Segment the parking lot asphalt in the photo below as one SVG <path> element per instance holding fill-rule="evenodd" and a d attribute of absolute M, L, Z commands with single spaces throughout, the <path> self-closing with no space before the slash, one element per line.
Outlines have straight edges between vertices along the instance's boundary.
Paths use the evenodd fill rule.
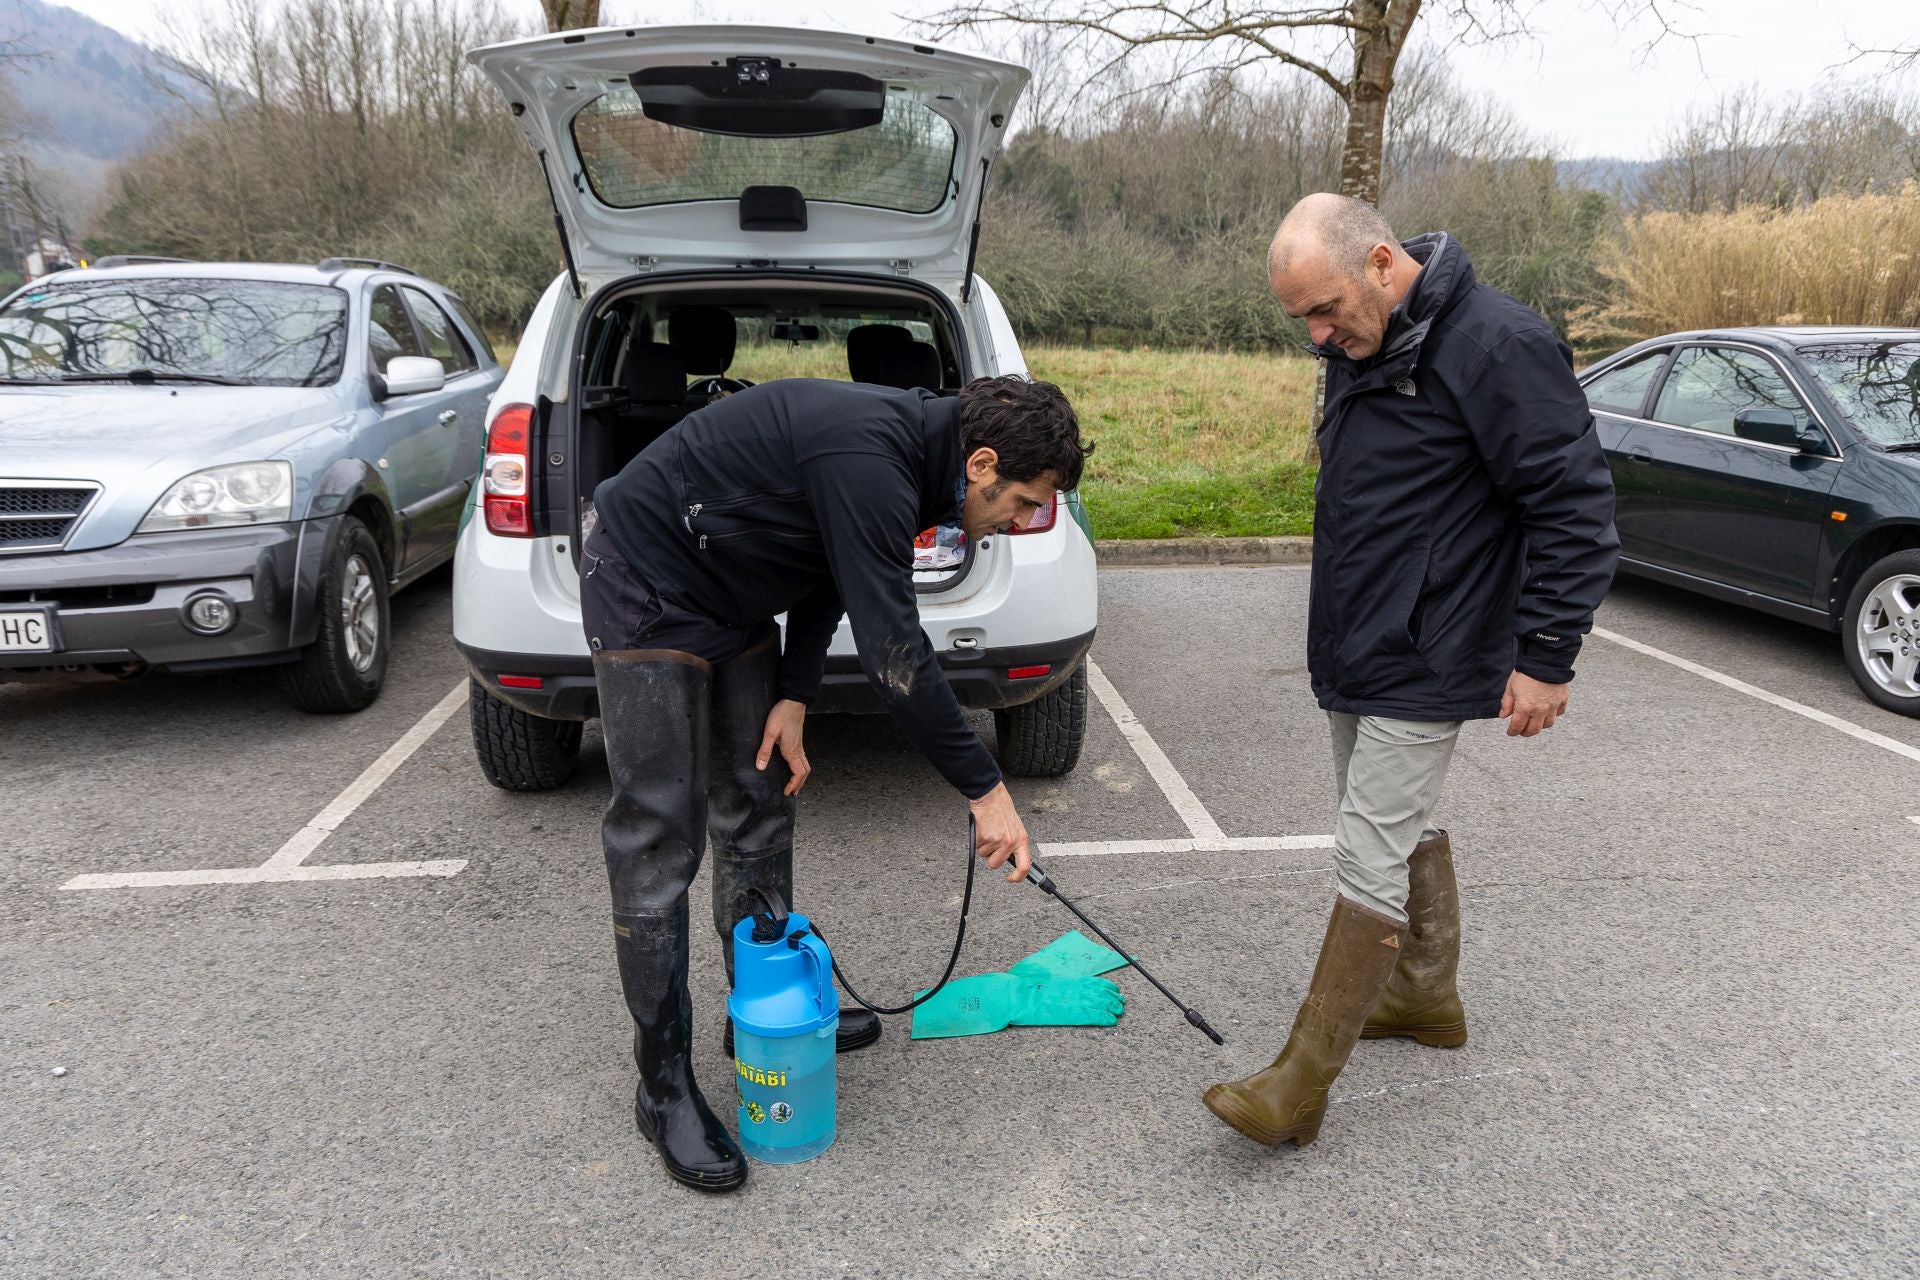
<path fill-rule="evenodd" d="M 1338 1084 L 1318 1143 L 1268 1152 L 1227 1131 L 1198 1105 L 1205 1084 L 1256 1069 L 1277 1052 L 1310 973 L 1331 899 L 1329 749 L 1303 671 L 1305 568 L 1103 572 L 1096 703 L 1078 771 L 1013 788 L 1054 877 L 1228 1037 L 1216 1050 L 1130 972 L 1127 1014 L 1114 1029 L 1023 1029 L 972 1039 L 912 1043 L 897 1019 L 877 1047 L 841 1059 L 839 1141 L 811 1164 L 757 1168 L 743 1193 L 710 1199 L 671 1185 L 632 1126 L 628 1025 L 614 975 L 597 828 L 608 780 L 594 731 L 572 784 L 550 795 L 507 795 L 486 785 L 472 759 L 444 573 L 398 598 L 391 684 L 360 716 L 318 719 L 289 711 L 266 673 L 65 687 L 0 686 L 0 1134 L 0 1275 L 1381 1275 L 1911 1275 L 1920 1270 L 1920 957 L 1910 911 L 1920 839 L 1920 723 L 1877 710 L 1853 689 L 1833 637 L 1640 582 L 1618 585 L 1583 656 L 1568 719 L 1538 740 L 1509 740 L 1490 722 L 1465 732 L 1442 806 L 1462 878 L 1466 1048 L 1363 1042 Z M 801 806 L 797 904 L 829 925 L 840 959 L 870 997 L 899 998 L 936 977 L 950 943 L 961 887 L 965 810 L 884 720 L 819 717 L 807 735 L 816 773 Z M 1034 890 L 982 876 L 961 972 L 1003 967 L 1074 924 Z M 694 942 L 698 1072 L 729 1117 L 719 942 L 702 931 Z M 294 869 L 256 882 L 85 888 L 88 878 L 254 868 Z"/>

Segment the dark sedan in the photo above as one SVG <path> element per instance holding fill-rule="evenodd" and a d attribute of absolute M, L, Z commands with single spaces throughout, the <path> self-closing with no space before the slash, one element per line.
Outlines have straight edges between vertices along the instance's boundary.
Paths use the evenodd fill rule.
<path fill-rule="evenodd" d="M 1679 333 L 1636 344 L 1581 374 L 1617 486 L 1623 569 L 1840 633 L 1848 667 L 1867 696 L 1885 709 L 1920 715 L 1920 329 L 1774 327 Z"/>

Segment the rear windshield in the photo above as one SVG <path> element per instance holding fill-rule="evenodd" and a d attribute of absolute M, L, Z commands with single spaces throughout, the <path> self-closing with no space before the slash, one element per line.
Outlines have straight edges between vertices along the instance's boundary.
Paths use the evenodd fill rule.
<path fill-rule="evenodd" d="M 1862 435 L 1882 445 L 1920 443 L 1920 341 L 1829 344 L 1800 349 L 1799 355 Z"/>
<path fill-rule="evenodd" d="M 600 202 L 619 208 L 738 197 L 749 186 L 790 186 L 810 201 L 838 202 L 913 213 L 933 212 L 945 202 L 951 179 L 958 136 L 950 123 L 922 103 L 889 91 L 881 123 L 864 128 L 814 137 L 742 137 L 690 130 L 647 118 L 633 89 L 623 86 L 596 98 L 574 116 L 571 128 L 589 184 Z"/>
<path fill-rule="evenodd" d="M 45 382 L 126 374 L 138 370 L 276 386 L 317 386 L 337 382 L 342 368 L 348 315 L 346 294 L 330 286 L 247 280 L 154 277 L 48 281 L 17 294 L 0 312 L 0 378 Z"/>

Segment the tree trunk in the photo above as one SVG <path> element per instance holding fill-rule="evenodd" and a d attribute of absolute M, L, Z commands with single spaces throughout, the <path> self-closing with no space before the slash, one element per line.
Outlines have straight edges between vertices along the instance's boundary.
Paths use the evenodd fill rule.
<path fill-rule="evenodd" d="M 1351 13 L 1360 28 L 1354 32 L 1354 68 L 1347 87 L 1347 125 L 1341 158 L 1339 192 L 1377 206 L 1379 201 L 1385 126 L 1397 61 L 1420 8 L 1421 0 L 1352 0 Z M 1317 434 L 1324 410 L 1325 370 L 1323 361 L 1317 377 L 1308 448 L 1308 462 L 1317 467 L 1321 461 Z"/>
<path fill-rule="evenodd" d="M 600 0 L 540 0 L 549 32 L 599 26 L 600 21 Z"/>
<path fill-rule="evenodd" d="M 1341 159 L 1340 192 L 1378 205 L 1386 118 L 1397 62 L 1419 10 L 1422 0 L 1353 0 L 1352 14 L 1360 29 L 1354 32 L 1354 65 L 1347 92 L 1348 121 Z"/>

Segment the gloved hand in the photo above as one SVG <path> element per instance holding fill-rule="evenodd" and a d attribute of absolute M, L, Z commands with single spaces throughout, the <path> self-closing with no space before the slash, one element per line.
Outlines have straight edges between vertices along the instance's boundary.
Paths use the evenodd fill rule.
<path fill-rule="evenodd" d="M 1045 979 L 1094 976 L 1127 965 L 1127 959 L 1116 951 L 1092 941 L 1076 930 L 1064 934 L 1053 942 L 1011 966 L 1009 972 L 1017 976 Z"/>
<path fill-rule="evenodd" d="M 911 1039 L 966 1036 L 995 1032 L 1011 1026 L 1111 1026 L 1116 1024 L 1126 1002 L 1116 983 L 1099 977 L 1071 977 L 1049 980 L 1017 976 L 1011 973 L 988 973 L 951 980 L 935 997 L 914 1009 Z"/>

